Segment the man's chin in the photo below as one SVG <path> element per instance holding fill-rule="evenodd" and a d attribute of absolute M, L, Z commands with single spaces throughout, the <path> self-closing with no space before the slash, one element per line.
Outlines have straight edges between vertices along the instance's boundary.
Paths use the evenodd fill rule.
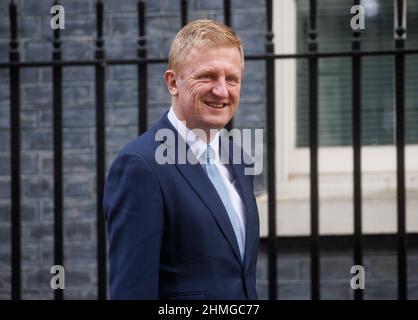
<path fill-rule="evenodd" d="M 229 121 L 228 119 L 227 121 L 226 121 L 211 123 L 209 127 L 211 129 L 216 129 L 221 130 L 219 129 L 225 128 Z"/>
<path fill-rule="evenodd" d="M 230 120 L 232 118 L 229 113 L 228 114 L 216 115 L 217 116 L 212 115 L 208 116 L 205 120 L 206 124 L 211 128 L 218 129 L 224 128 L 226 125 Z"/>

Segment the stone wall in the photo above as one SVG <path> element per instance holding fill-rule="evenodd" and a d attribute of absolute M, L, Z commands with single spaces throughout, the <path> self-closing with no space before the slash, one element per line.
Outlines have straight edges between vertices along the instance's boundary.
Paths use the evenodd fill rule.
<path fill-rule="evenodd" d="M 94 67 L 77 67 L 63 68 L 64 219 L 64 263 L 66 274 L 65 298 L 95 299 L 97 282 L 96 271 L 96 209 L 95 100 Z M 53 295 L 49 282 L 51 277 L 49 270 L 53 263 L 53 177 L 52 126 L 52 68 L 28 68 L 21 71 L 21 128 L 22 248 L 22 299 L 51 299 Z M 136 137 L 138 132 L 137 67 L 133 65 L 106 66 L 106 134 L 107 168 L 122 145 Z M 10 139 L 9 72 L 5 69 L 0 69 L 0 299 L 8 299 L 10 295 Z M 17 0 L 20 56 L 22 61 L 46 61 L 52 58 L 50 11 L 53 0 Z M 63 60 L 94 59 L 96 21 L 95 16 L 95 0 L 68 0 L 60 2 L 65 8 L 65 29 L 61 31 Z M 137 53 L 137 2 L 133 0 L 105 0 L 104 5 L 104 23 L 105 53 L 108 58 L 135 58 Z M 170 40 L 181 27 L 180 11 L 180 1 L 166 0 L 147 1 L 146 25 L 148 57 L 167 57 Z M 232 1 L 232 24 L 242 39 L 247 54 L 264 52 L 265 18 L 264 1 Z M 236 117 L 236 127 L 264 127 L 264 62 L 247 62 L 241 107 Z M 167 64 L 153 64 L 148 67 L 148 89 L 149 125 L 155 123 L 171 103 L 163 81 L 163 73 Z M 195 0 L 189 2 L 189 20 L 206 17 L 223 21 L 222 1 L 209 1 Z M 9 35 L 8 1 L 2 0 L 0 4 L 0 62 L 8 61 Z M 263 190 L 263 176 L 257 179 L 259 191 Z"/>

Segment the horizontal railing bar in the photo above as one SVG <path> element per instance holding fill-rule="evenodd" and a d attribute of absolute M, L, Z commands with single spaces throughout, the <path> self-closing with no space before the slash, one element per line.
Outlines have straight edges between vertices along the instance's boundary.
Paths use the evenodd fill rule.
<path fill-rule="evenodd" d="M 253 55 L 244 57 L 247 60 L 272 59 L 289 59 L 293 58 L 297 59 L 302 58 L 309 58 L 313 57 L 322 58 L 345 57 L 362 56 L 380 56 L 400 54 L 418 54 L 418 49 L 406 49 L 400 50 L 392 49 L 390 50 L 374 50 L 352 51 L 330 52 L 319 52 L 305 53 L 291 54 L 259 55 Z"/>
<path fill-rule="evenodd" d="M 48 67 L 56 65 L 67 66 L 93 66 L 105 64 L 106 65 L 132 64 L 132 65 L 136 64 L 147 63 L 166 63 L 168 60 L 165 58 L 147 58 L 149 59 L 143 58 L 145 59 L 137 59 L 115 60 L 106 59 L 100 60 L 95 59 L 91 60 L 78 60 L 56 61 L 46 61 L 32 62 L 10 63 L 0 63 L 0 68 L 4 68 L 12 66 L 27 67 Z"/>
<path fill-rule="evenodd" d="M 56 65 L 67 66 L 78 66 L 89 65 L 93 66 L 102 64 L 113 65 L 136 64 L 146 63 L 150 64 L 167 63 L 167 58 L 134 58 L 132 59 L 119 59 L 89 60 L 78 60 L 56 61 L 21 62 L 6 62 L 0 63 L 0 68 L 8 68 L 13 66 L 24 67 L 48 67 Z M 255 60 L 278 59 L 294 59 L 315 57 L 322 58 L 344 57 L 363 56 L 380 56 L 400 54 L 418 54 L 418 49 L 403 49 L 399 50 L 393 49 L 394 50 L 371 51 L 358 51 L 326 52 L 310 53 L 288 54 L 277 54 L 273 55 L 269 54 L 255 55 L 249 55 L 245 57 L 245 60 Z"/>

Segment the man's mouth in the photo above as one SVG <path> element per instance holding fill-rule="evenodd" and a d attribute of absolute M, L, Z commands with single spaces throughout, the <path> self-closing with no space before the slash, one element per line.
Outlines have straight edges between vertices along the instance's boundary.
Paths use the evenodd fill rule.
<path fill-rule="evenodd" d="M 217 109 L 221 109 L 227 106 L 228 106 L 228 104 L 214 103 L 210 102 L 206 102 L 204 103 L 210 107 Z"/>

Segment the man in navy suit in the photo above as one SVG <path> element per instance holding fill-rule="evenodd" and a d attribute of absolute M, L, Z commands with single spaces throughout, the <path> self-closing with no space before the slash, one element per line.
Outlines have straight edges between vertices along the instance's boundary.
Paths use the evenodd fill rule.
<path fill-rule="evenodd" d="M 258 253 L 259 223 L 257 207 L 253 192 L 253 176 L 244 174 L 249 167 L 243 161 L 236 163 L 231 160 L 233 154 L 243 152 L 235 143 L 222 144 L 219 130 L 229 122 L 238 108 L 244 62 L 242 46 L 239 37 L 228 27 L 212 20 L 202 19 L 191 22 L 178 32 L 170 47 L 168 70 L 163 74 L 173 104 L 156 125 L 123 148 L 111 166 L 106 182 L 104 201 L 109 243 L 110 283 L 110 298 L 118 299 L 257 299 L 256 286 L 256 266 Z M 220 161 L 226 156 L 229 161 Z"/>

